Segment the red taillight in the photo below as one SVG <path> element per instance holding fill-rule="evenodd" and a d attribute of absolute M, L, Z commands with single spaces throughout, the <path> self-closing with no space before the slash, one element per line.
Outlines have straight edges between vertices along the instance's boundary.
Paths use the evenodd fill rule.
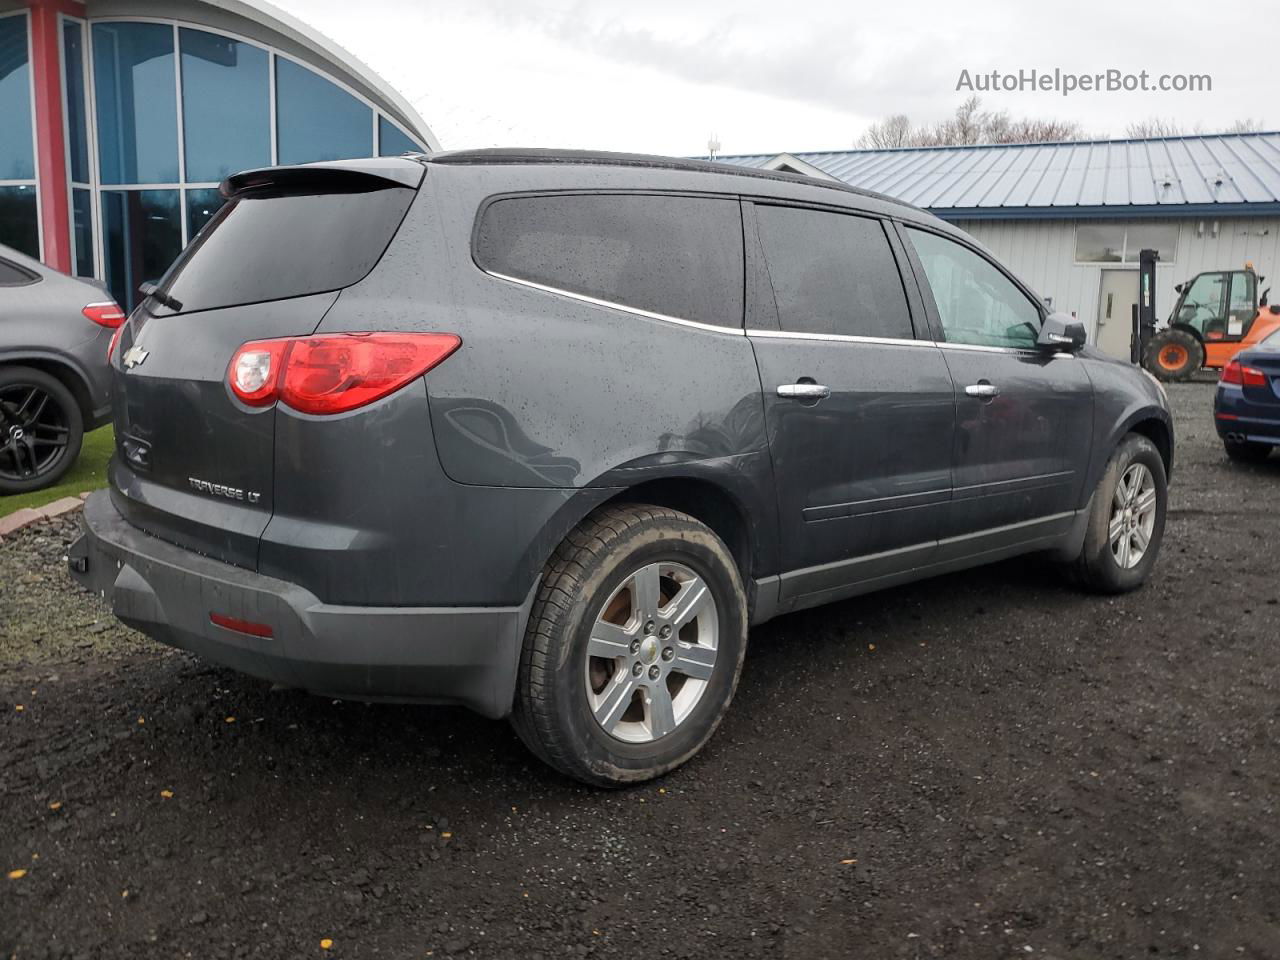
<path fill-rule="evenodd" d="M 228 616 L 214 612 L 210 612 L 209 617 L 211 623 L 232 631 L 256 637 L 267 638 L 273 637 L 273 630 L 271 626 Z"/>
<path fill-rule="evenodd" d="M 104 301 L 90 304 L 84 307 L 82 312 L 88 319 L 101 326 L 114 329 L 118 329 L 126 320 L 126 315 L 120 306 L 113 301 Z"/>
<path fill-rule="evenodd" d="M 459 347 L 462 340 L 454 334 L 381 333 L 351 333 L 248 342 L 232 358 L 228 371 L 229 387 L 242 402 L 252 406 L 266 406 L 278 400 L 299 411 L 311 414 L 336 414 L 364 406 L 386 396 L 435 367 Z"/>
<path fill-rule="evenodd" d="M 122 325 L 115 329 L 110 340 L 106 357 L 108 365 L 110 364 L 116 347 L 122 335 L 124 327 Z"/>
<path fill-rule="evenodd" d="M 1247 386 L 1267 386 L 1268 381 L 1266 373 L 1259 369 L 1243 365 L 1237 360 L 1233 360 L 1224 368 L 1220 383 Z"/>

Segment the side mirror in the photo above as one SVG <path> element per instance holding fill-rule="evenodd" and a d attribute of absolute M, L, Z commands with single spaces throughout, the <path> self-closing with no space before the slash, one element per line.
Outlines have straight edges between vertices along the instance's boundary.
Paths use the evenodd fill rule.
<path fill-rule="evenodd" d="M 1053 313 L 1047 317 L 1041 327 L 1036 346 L 1046 350 L 1057 351 L 1076 351 L 1087 343 L 1087 331 L 1084 324 L 1070 315 L 1061 313 Z"/>

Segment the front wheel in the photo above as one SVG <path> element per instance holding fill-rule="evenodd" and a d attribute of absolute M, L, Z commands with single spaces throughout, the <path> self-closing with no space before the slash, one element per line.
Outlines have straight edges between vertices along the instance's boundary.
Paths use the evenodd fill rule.
<path fill-rule="evenodd" d="M 1082 585 L 1101 593 L 1120 593 L 1136 589 L 1144 583 L 1154 565 L 1162 540 L 1166 517 L 1168 490 L 1164 463 L 1155 445 L 1145 436 L 1130 433 L 1120 444 L 1110 459 L 1090 502 L 1088 524 L 1082 550 L 1076 561 L 1076 571 Z"/>
<path fill-rule="evenodd" d="M 1152 338 L 1148 344 L 1143 361 L 1145 367 L 1159 379 L 1166 382 L 1187 380 L 1203 366 L 1205 358 L 1204 347 L 1197 338 L 1184 330 L 1176 329 L 1166 329 Z"/>
<path fill-rule="evenodd" d="M 578 525 L 556 551 L 548 565 L 526 631 L 512 721 L 517 733 L 536 755 L 566 775 L 596 786 L 616 787 L 654 778 L 683 764 L 707 742 L 725 714 L 736 687 L 745 652 L 747 625 L 746 597 L 739 571 L 727 547 L 712 531 L 685 513 L 657 506 L 625 505 L 602 508 Z"/>

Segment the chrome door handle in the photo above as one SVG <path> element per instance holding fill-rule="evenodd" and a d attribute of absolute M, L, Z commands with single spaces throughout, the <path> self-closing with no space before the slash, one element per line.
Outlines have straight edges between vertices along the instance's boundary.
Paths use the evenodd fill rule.
<path fill-rule="evenodd" d="M 831 392 L 829 387 L 821 384 L 800 382 L 796 383 L 779 385 L 776 389 L 777 396 L 785 398 L 802 399 L 820 399 L 829 397 Z"/>
<path fill-rule="evenodd" d="M 989 383 L 978 383 L 969 385 L 965 387 L 965 392 L 968 396 L 973 397 L 987 399 L 993 398 L 999 395 L 1000 391 L 997 386 Z"/>

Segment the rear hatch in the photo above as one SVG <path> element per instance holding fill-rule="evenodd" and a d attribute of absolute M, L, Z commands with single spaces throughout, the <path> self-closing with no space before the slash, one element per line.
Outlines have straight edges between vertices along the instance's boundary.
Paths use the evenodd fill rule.
<path fill-rule="evenodd" d="M 251 408 L 236 398 L 228 384 L 228 366 L 237 349 L 247 341 L 312 334 L 345 288 L 361 280 L 373 269 L 398 230 L 425 171 L 422 165 L 409 159 L 347 162 L 253 171 L 230 178 L 222 187 L 227 202 L 178 259 L 155 290 L 135 310 L 111 356 L 117 454 L 111 469 L 117 506 L 132 524 L 162 539 L 242 567 L 256 570 L 259 542 L 273 510 L 274 406 Z"/>

